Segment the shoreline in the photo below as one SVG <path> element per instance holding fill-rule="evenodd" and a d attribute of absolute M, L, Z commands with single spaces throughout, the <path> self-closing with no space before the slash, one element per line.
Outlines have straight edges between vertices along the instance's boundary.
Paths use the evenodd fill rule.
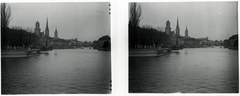
<path fill-rule="evenodd" d="M 156 57 L 165 55 L 170 54 L 171 54 L 171 49 L 167 48 L 163 48 L 165 49 L 129 49 L 129 57 Z"/>
<path fill-rule="evenodd" d="M 36 56 L 41 54 L 41 51 L 37 49 L 33 49 L 29 50 L 1 50 L 1 58 L 20 58 L 23 57 L 21 58 Z"/>

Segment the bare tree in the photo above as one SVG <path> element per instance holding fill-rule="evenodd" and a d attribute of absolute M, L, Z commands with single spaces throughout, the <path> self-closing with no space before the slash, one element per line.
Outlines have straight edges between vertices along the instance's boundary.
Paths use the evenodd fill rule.
<path fill-rule="evenodd" d="M 147 29 L 155 29 L 150 25 L 145 24 L 145 25 L 142 26 L 142 28 Z"/>
<path fill-rule="evenodd" d="M 162 27 L 158 26 L 157 27 L 156 29 L 159 31 L 164 32 L 164 27 L 160 26 Z"/>
<path fill-rule="evenodd" d="M 130 8 L 130 16 L 129 21 L 130 25 L 134 27 L 138 27 L 141 19 L 142 19 L 141 15 L 142 17 L 142 9 L 140 5 L 134 2 L 135 3 L 131 3 Z"/>
<path fill-rule="evenodd" d="M 24 30 L 22 27 L 18 26 L 12 26 L 11 29 L 18 30 Z"/>
<path fill-rule="evenodd" d="M 4 29 L 8 27 L 10 20 L 11 14 L 11 10 L 10 6 L 7 6 L 6 3 L 1 3 L 1 28 L 2 28 Z"/>
<path fill-rule="evenodd" d="M 27 32 L 34 33 L 33 28 L 27 27 L 26 30 Z"/>

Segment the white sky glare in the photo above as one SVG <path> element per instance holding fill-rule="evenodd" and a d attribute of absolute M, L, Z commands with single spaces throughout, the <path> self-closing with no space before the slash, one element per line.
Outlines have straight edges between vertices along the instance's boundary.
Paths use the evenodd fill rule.
<path fill-rule="evenodd" d="M 75 2 L 71 3 L 6 3 L 10 5 L 12 13 L 12 19 L 9 25 L 10 27 L 15 26 L 19 26 L 25 28 L 35 28 L 35 24 L 38 20 L 40 24 L 41 31 L 45 31 L 47 17 L 50 31 L 50 36 L 54 37 L 55 28 L 58 28 L 58 37 L 65 39 L 77 38 L 81 41 L 91 41 L 96 40 L 102 36 L 106 35 L 110 35 L 110 23 L 109 4 L 104 2 L 98 3 L 97 2 L 91 3 L 78 3 Z M 142 7 L 142 15 L 143 17 L 140 23 L 140 26 L 145 25 L 150 25 L 154 27 L 160 26 L 165 28 L 167 19 L 170 21 L 172 30 L 175 30 L 178 16 L 179 20 L 180 34 L 184 36 L 186 27 L 188 27 L 189 35 L 191 37 L 198 38 L 207 37 L 212 40 L 223 40 L 228 38 L 233 35 L 238 33 L 238 16 L 237 11 L 238 4 L 235 0 L 235 2 L 163 2 L 155 3 L 157 2 L 147 3 L 139 3 Z M 115 26 L 118 24 L 113 24 L 111 25 Z"/>
<path fill-rule="evenodd" d="M 11 6 L 12 18 L 9 25 L 10 29 L 13 26 L 18 26 L 24 28 L 32 28 L 34 31 L 35 25 L 37 21 L 40 23 L 41 32 L 45 31 L 46 25 L 46 20 L 48 17 L 48 26 L 50 31 L 49 36 L 54 37 L 55 28 L 57 28 L 58 32 L 58 36 L 61 38 L 66 39 L 78 38 L 79 41 L 89 41 L 98 40 L 101 36 L 108 35 L 110 36 L 110 20 L 109 7 L 109 3 L 105 2 L 96 3 L 98 2 L 90 3 L 84 3 L 86 2 L 77 3 L 73 2 L 75 3 L 6 3 Z"/>
<path fill-rule="evenodd" d="M 188 29 L 188 33 L 190 37 L 199 38 L 207 37 L 211 40 L 221 40 L 228 39 L 229 37 L 238 33 L 238 12 L 237 8 L 238 4 L 237 2 L 161 2 L 157 3 L 153 2 L 155 3 L 137 3 L 141 5 L 142 9 L 142 19 L 140 22 L 140 26 L 145 25 L 149 25 L 154 27 L 161 26 L 159 27 L 164 27 L 164 31 L 166 26 L 166 21 L 169 20 L 171 25 L 172 30 L 176 30 L 177 16 L 179 20 L 180 33 L 183 37 L 185 34 L 186 26 Z"/>

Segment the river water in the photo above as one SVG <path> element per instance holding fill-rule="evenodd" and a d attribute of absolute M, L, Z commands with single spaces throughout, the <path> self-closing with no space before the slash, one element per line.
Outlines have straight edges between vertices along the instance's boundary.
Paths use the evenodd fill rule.
<path fill-rule="evenodd" d="M 79 93 L 111 93 L 110 88 L 111 90 L 111 53 L 107 51 L 103 51 L 82 49 L 62 49 L 50 51 L 48 54 L 41 54 L 41 55 L 28 58 L 2 58 L 1 72 L 2 78 L 2 94 L 45 94 L 45 93 L 49 94 L 53 94 L 58 93 L 56 94 L 68 93 L 66 94 Z"/>
<path fill-rule="evenodd" d="M 232 50 L 220 48 L 196 48 L 194 49 L 185 49 L 181 50 L 177 53 L 172 53 L 172 54 L 159 57 L 147 57 L 129 58 L 129 92 L 132 93 L 173 93 L 177 92 L 188 93 L 237 93 L 239 89 L 239 80 L 238 50 Z"/>

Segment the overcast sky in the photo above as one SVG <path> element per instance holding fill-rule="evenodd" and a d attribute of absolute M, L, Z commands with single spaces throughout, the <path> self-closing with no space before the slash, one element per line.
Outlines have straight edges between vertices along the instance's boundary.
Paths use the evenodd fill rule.
<path fill-rule="evenodd" d="M 46 25 L 46 20 L 48 17 L 48 23 L 50 32 L 49 35 L 54 38 L 54 34 L 55 28 L 57 28 L 59 37 L 65 39 L 78 38 L 79 41 L 91 41 L 96 40 L 102 36 L 107 35 L 111 36 L 110 35 L 110 22 L 109 7 L 109 3 L 105 3 L 104 2 L 100 3 L 7 3 L 10 5 L 12 14 L 12 19 L 10 22 L 9 27 L 15 26 L 19 26 L 25 28 L 35 28 L 35 23 L 38 21 L 40 24 L 41 32 L 45 31 Z"/>
<path fill-rule="evenodd" d="M 170 3 L 163 2 L 161 3 L 139 3 L 142 7 L 142 15 L 143 17 L 140 23 L 140 26 L 145 25 L 150 25 L 154 27 L 160 26 L 165 28 L 166 26 L 166 21 L 169 20 L 171 25 L 172 30 L 176 30 L 177 17 L 178 15 L 180 31 L 180 35 L 184 36 L 185 34 L 186 27 L 188 27 L 188 32 L 190 37 L 198 38 L 207 37 L 211 40 L 223 40 L 228 38 L 233 35 L 237 34 L 238 32 L 237 27 L 238 29 L 237 20 L 238 22 L 237 9 L 237 2 L 194 2 L 196 3 L 188 2 L 179 2 L 181 3 L 176 2 Z"/>

